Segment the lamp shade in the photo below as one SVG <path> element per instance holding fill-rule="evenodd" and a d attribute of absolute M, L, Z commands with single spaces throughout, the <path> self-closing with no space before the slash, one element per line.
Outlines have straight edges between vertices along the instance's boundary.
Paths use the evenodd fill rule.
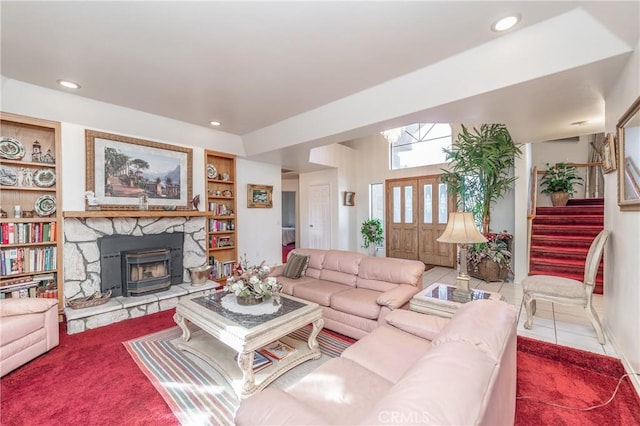
<path fill-rule="evenodd" d="M 478 230 L 475 224 L 472 212 L 455 212 L 449 214 L 449 219 L 445 230 L 441 236 L 437 240 L 438 242 L 447 243 L 455 243 L 462 244 L 488 242 L 488 241 Z"/>

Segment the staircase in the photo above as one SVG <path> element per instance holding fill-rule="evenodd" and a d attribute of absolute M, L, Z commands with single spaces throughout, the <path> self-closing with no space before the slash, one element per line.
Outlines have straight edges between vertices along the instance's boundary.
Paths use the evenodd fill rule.
<path fill-rule="evenodd" d="M 604 198 L 593 198 L 589 199 L 570 199 L 566 207 L 538 207 L 532 225 L 529 275 L 535 275 L 539 274 L 565 277 L 582 281 L 584 276 L 584 269 L 587 253 L 591 243 L 604 226 Z M 594 293 L 603 294 L 603 274 L 601 261 L 597 277 Z"/>

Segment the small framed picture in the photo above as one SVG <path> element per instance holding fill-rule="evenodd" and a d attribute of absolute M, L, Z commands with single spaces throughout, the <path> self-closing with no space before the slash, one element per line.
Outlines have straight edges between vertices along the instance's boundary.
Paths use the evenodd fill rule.
<path fill-rule="evenodd" d="M 604 173 L 609 173 L 616 170 L 616 158 L 615 141 L 614 136 L 610 133 L 608 133 L 605 138 L 603 145 L 602 158 L 602 168 Z"/>
<path fill-rule="evenodd" d="M 345 192 L 344 195 L 344 205 L 347 206 L 354 206 L 355 204 L 355 192 Z"/>
<path fill-rule="evenodd" d="M 272 199 L 273 186 L 259 185 L 248 184 L 248 197 L 247 208 L 273 208 Z"/>

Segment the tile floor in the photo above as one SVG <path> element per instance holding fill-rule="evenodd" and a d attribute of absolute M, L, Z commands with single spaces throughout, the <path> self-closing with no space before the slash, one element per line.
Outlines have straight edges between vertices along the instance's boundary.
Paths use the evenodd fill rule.
<path fill-rule="evenodd" d="M 517 334 L 523 336 L 570 347 L 618 358 L 616 351 L 608 340 L 602 345 L 598 343 L 595 331 L 582 308 L 578 307 L 560 305 L 542 301 L 537 301 L 537 310 L 534 317 L 532 330 L 528 330 L 524 328 L 526 313 L 523 303 L 523 293 L 521 285 L 510 282 L 495 282 L 489 283 L 473 278 L 470 283 L 470 287 L 501 293 L 507 302 L 516 306 L 518 310 L 518 323 Z M 423 280 L 423 289 L 435 282 L 454 285 L 458 271 L 448 268 L 436 267 L 424 273 Z M 602 296 L 594 294 L 593 305 L 602 322 L 604 315 L 604 301 Z"/>

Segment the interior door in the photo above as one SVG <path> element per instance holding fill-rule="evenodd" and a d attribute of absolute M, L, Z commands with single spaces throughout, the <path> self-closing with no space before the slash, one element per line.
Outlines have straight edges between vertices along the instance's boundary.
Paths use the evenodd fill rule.
<path fill-rule="evenodd" d="M 417 181 L 415 180 L 407 180 L 387 181 L 386 195 L 388 208 L 386 221 L 387 225 L 387 256 L 392 257 L 411 259 L 418 259 L 418 226 L 417 219 L 418 215 L 417 208 Z"/>
<path fill-rule="evenodd" d="M 455 267 L 454 249 L 455 245 L 446 243 L 440 243 L 436 240 L 445 230 L 448 219 L 448 214 L 454 208 L 453 199 L 448 196 L 446 184 L 439 182 L 439 176 L 428 176 L 418 180 L 419 196 L 420 201 L 419 248 L 418 259 L 427 264 L 437 265 L 451 267 Z"/>
<path fill-rule="evenodd" d="M 330 236 L 331 225 L 330 185 L 314 185 L 310 186 L 309 197 L 309 248 L 324 249 L 331 249 L 331 234 Z"/>

